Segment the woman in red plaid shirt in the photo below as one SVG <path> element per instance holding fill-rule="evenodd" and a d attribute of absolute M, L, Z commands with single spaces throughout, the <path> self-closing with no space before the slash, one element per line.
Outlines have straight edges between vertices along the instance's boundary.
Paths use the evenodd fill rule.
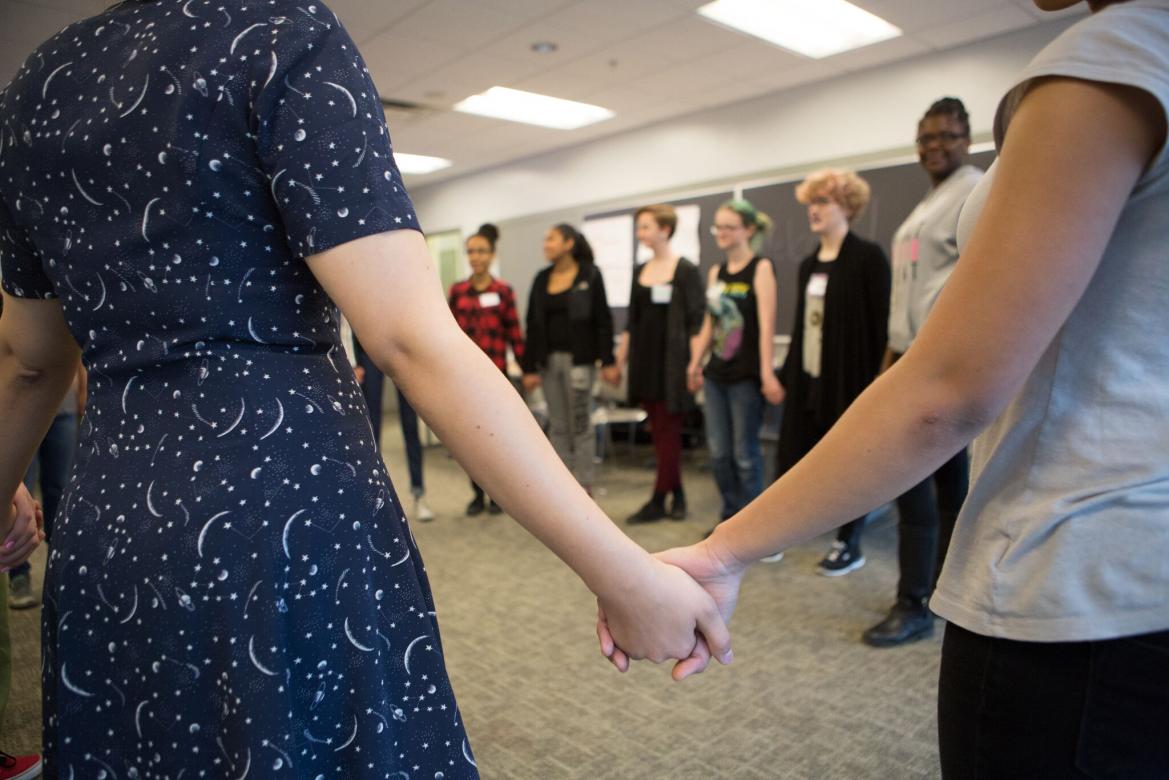
<path fill-rule="evenodd" d="M 449 305 L 460 327 L 491 359 L 500 370 L 507 374 L 507 349 L 509 344 L 518 362 L 523 357 L 524 346 L 513 289 L 508 283 L 491 275 L 490 268 L 495 258 L 495 246 L 499 236 L 498 227 L 489 223 L 481 226 L 478 231 L 467 239 L 465 249 L 472 274 L 468 279 L 452 284 L 449 293 Z M 465 510 L 468 516 L 478 515 L 486 509 L 490 514 L 499 514 L 502 510 L 492 499 L 487 506 L 483 490 L 472 480 L 471 485 L 475 495 Z"/>

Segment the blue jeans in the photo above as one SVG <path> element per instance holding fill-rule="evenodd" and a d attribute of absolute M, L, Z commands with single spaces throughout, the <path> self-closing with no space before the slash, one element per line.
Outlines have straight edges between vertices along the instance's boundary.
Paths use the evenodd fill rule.
<path fill-rule="evenodd" d="M 78 434 L 78 417 L 70 412 L 56 416 L 33 458 L 23 482 L 32 493 L 39 480 L 44 517 L 46 540 L 51 542 L 52 524 L 68 481 Z M 13 577 L 29 573 L 31 565 L 27 562 L 10 570 L 9 576 Z"/>
<path fill-rule="evenodd" d="M 757 380 L 751 379 L 733 383 L 723 383 L 707 378 L 704 382 L 705 398 L 704 421 L 710 449 L 715 480 L 721 495 L 721 518 L 725 519 L 736 513 L 762 492 L 763 459 L 760 438 L 764 400 Z"/>
<path fill-rule="evenodd" d="M 424 495 L 423 464 L 423 453 L 419 435 L 418 420 L 417 414 L 399 389 L 397 393 L 400 423 L 407 456 L 412 495 L 417 497 Z"/>

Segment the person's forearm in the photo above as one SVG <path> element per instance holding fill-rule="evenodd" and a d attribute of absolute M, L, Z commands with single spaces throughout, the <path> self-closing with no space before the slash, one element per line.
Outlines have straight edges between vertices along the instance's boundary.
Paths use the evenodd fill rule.
<path fill-rule="evenodd" d="M 630 331 L 627 329 L 621 334 L 615 354 L 615 363 L 618 368 L 622 370 L 627 366 L 630 338 Z"/>
<path fill-rule="evenodd" d="M 450 328 L 430 328 L 418 350 L 401 350 L 385 357 L 373 355 L 474 480 L 513 517 L 575 570 L 597 595 L 613 595 L 615 589 L 630 586 L 637 567 L 627 564 L 646 554 L 615 527 L 565 468 L 520 397 L 485 355 L 452 324 Z M 466 390 L 475 387 L 476 403 L 467 404 Z"/>
<path fill-rule="evenodd" d="M 850 407 L 815 449 L 731 520 L 719 525 L 710 540 L 717 551 L 745 564 L 817 536 L 898 496 L 927 476 L 966 445 L 998 410 L 968 398 L 958 382 L 941 378 L 931 380 L 911 363 L 903 360 L 874 382 Z"/>
<path fill-rule="evenodd" d="M 11 350 L 0 342 L 0 420 L 4 421 L 4 444 L 0 448 L 0 499 L 5 507 L 10 503 L 40 443 L 43 439 L 74 377 L 72 368 L 65 370 L 37 371 L 24 366 Z M 0 527 L 0 539 L 9 530 Z"/>
<path fill-rule="evenodd" d="M 710 345 L 712 338 L 712 328 L 709 316 L 704 319 L 703 324 L 698 333 L 691 338 L 691 352 L 690 365 L 695 366 L 700 365 L 705 357 Z"/>

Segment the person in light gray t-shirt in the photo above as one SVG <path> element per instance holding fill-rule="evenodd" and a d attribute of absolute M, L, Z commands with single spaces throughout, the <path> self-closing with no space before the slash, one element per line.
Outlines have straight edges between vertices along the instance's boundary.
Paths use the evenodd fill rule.
<path fill-rule="evenodd" d="M 957 233 L 959 215 L 967 197 L 982 177 L 984 171 L 967 163 L 970 141 L 969 116 L 962 101 L 951 96 L 934 101 L 917 124 L 916 145 L 920 163 L 933 185 L 895 233 L 892 246 L 892 282 L 888 342 L 882 369 L 887 369 L 908 350 L 959 259 Z M 959 512 L 967 492 L 969 463 L 964 449 L 898 499 L 898 558 L 900 573 L 896 600 L 886 617 L 863 633 L 863 641 L 873 647 L 891 647 L 925 638 L 933 634 L 934 617 L 927 606 Z"/>
<path fill-rule="evenodd" d="M 974 438 L 971 485 L 930 607 L 947 620 L 939 680 L 938 728 L 943 778 L 1165 778 L 1169 761 L 1169 359 L 1169 0 L 1090 0 L 1091 15 L 1066 29 L 1027 66 L 1000 105 L 995 123 L 999 160 L 967 200 L 958 231 L 962 257 L 907 354 L 860 394 L 812 452 L 700 545 L 661 554 L 697 577 L 729 615 L 748 563 L 824 532 L 916 484 Z M 1071 8 L 1076 0 L 1034 0 L 1044 10 Z"/>

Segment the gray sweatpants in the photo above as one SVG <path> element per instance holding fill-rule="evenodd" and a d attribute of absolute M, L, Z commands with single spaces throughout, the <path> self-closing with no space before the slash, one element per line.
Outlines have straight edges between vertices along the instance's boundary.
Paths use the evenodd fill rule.
<path fill-rule="evenodd" d="M 549 438 L 557 453 L 581 485 L 588 488 L 592 485 L 596 444 L 594 431 L 591 422 L 591 395 L 596 369 L 591 365 L 575 366 L 570 352 L 553 352 L 548 356 L 547 365 L 541 373 L 542 386 L 549 413 Z"/>

